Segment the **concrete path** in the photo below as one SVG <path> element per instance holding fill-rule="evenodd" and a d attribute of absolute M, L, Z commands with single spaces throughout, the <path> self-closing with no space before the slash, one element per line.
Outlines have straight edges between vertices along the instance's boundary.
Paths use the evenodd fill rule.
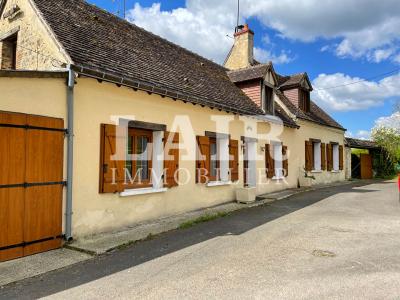
<path fill-rule="evenodd" d="M 396 184 L 392 182 L 365 184 L 359 183 L 304 193 L 270 204 L 238 211 L 227 217 L 198 225 L 188 229 L 169 232 L 158 237 L 61 270 L 54 271 L 44 275 L 7 286 L 0 290 L 0 299 L 47 297 L 57 299 L 103 299 L 112 297 L 129 299 L 190 298 L 196 299 L 217 298 L 230 299 L 249 298 L 323 299 L 327 298 L 378 299 L 396 299 L 400 294 L 400 206 Z"/>
<path fill-rule="evenodd" d="M 0 263 L 0 287 L 5 285 L 25 279 L 44 274 L 48 272 L 66 267 L 91 258 L 91 256 L 87 254 L 67 249 L 60 249 L 51 251 L 14 260 Z"/>

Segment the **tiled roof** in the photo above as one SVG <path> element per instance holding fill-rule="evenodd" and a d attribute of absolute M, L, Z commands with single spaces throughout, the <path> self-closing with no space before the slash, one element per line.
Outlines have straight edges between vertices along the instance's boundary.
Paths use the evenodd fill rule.
<path fill-rule="evenodd" d="M 301 74 L 297 74 L 288 76 L 277 75 L 279 83 L 280 88 L 287 88 L 299 85 L 305 76 L 305 73 L 299 73 Z"/>
<path fill-rule="evenodd" d="M 267 63 L 269 64 L 261 64 L 246 68 L 230 71 L 228 71 L 228 75 L 232 82 L 242 82 L 250 80 L 259 79 L 264 78 L 271 67 L 271 63 Z"/>
<path fill-rule="evenodd" d="M 231 82 L 227 74 L 227 70 L 221 66 L 117 17 L 82 0 L 33 0 L 46 21 L 76 66 L 85 66 L 82 70 L 89 69 L 123 77 L 129 80 L 139 82 L 156 89 L 172 92 L 178 95 L 178 99 L 184 99 L 189 102 L 212 107 L 235 113 L 255 115 L 263 114 L 262 110 Z"/>
<path fill-rule="evenodd" d="M 310 112 L 305 112 L 299 108 L 294 105 L 281 91 L 276 91 L 279 98 L 292 114 L 296 116 L 297 118 L 313 122 L 318 124 L 335 128 L 345 130 L 342 126 L 326 113 L 325 111 L 312 101 L 310 101 Z"/>
<path fill-rule="evenodd" d="M 349 148 L 367 149 L 378 149 L 380 148 L 375 142 L 367 140 L 356 139 L 352 138 L 347 138 L 346 136 L 346 146 L 351 147 Z"/>
<path fill-rule="evenodd" d="M 296 123 L 285 111 L 279 104 L 275 102 L 275 116 L 280 118 L 285 125 L 289 127 L 295 128 L 299 128 L 299 127 Z"/>

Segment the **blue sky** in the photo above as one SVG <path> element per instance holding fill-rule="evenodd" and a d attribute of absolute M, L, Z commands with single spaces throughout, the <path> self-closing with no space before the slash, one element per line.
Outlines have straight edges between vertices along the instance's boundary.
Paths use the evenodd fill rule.
<path fill-rule="evenodd" d="M 292 0 L 273 1 L 269 0 L 241 0 L 241 23 L 247 22 L 255 33 L 255 54 L 257 59 L 263 62 L 272 60 L 278 73 L 286 75 L 307 71 L 316 91 L 312 96 L 315 101 L 326 110 L 349 131 L 349 135 L 365 138 L 378 119 L 392 116 L 394 103 L 400 99 L 400 37 L 396 28 L 400 28 L 400 6 L 396 0 L 359 0 L 333 1 L 299 0 L 294 7 Z M 126 0 L 127 19 L 138 25 L 221 64 L 233 41 L 232 36 L 236 20 L 236 0 L 176 0 L 170 1 Z M 113 13 L 122 12 L 122 0 L 88 0 Z M 366 80 L 357 84 L 350 84 L 360 80 Z M 339 85 L 345 86 L 334 88 Z"/>

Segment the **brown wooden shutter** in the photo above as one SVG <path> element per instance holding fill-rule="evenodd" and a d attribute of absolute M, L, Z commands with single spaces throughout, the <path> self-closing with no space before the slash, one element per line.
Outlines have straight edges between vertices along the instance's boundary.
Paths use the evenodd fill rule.
<path fill-rule="evenodd" d="M 179 133 L 166 132 L 164 134 L 164 165 L 165 175 L 164 173 L 165 179 L 165 186 L 171 188 L 179 185 L 179 173 L 175 174 L 179 168 Z M 173 156 L 173 159 L 170 159 L 170 156 Z"/>
<path fill-rule="evenodd" d="M 327 144 L 326 149 L 327 149 L 326 153 L 327 151 L 327 169 L 328 171 L 332 171 L 333 167 L 333 159 L 332 146 L 331 144 Z"/>
<path fill-rule="evenodd" d="M 273 158 L 271 154 L 271 149 L 273 152 L 273 149 L 271 145 L 267 144 L 265 146 L 265 154 L 266 170 L 267 178 L 273 178 L 275 174 L 275 163 Z"/>
<path fill-rule="evenodd" d="M 321 143 L 321 168 L 323 171 L 326 170 L 326 145 L 325 143 Z"/>
<path fill-rule="evenodd" d="M 314 164 L 313 153 L 313 143 L 310 141 L 305 141 L 305 170 L 308 171 L 312 171 L 313 169 Z"/>
<path fill-rule="evenodd" d="M 239 179 L 239 144 L 238 140 L 230 140 L 229 145 L 230 162 L 229 164 L 231 179 L 232 182 L 240 180 Z"/>
<path fill-rule="evenodd" d="M 344 159 L 343 146 L 339 146 L 339 170 L 343 170 L 344 164 Z"/>
<path fill-rule="evenodd" d="M 125 160 L 117 161 L 112 159 L 112 157 L 116 152 L 117 146 L 117 142 L 120 142 L 126 144 L 125 136 L 117 137 L 117 126 L 114 125 L 102 124 L 101 128 L 100 161 L 100 176 L 99 193 L 115 193 L 124 191 L 125 173 Z M 121 141 L 122 138 L 125 141 Z"/>
<path fill-rule="evenodd" d="M 198 136 L 197 138 L 198 150 L 196 164 L 196 183 L 207 183 L 210 172 L 210 142 L 209 137 L 202 136 Z M 207 174 L 204 173 L 207 171 Z"/>
<path fill-rule="evenodd" d="M 287 150 L 287 146 L 283 146 L 282 148 L 283 164 L 283 168 L 285 173 L 284 174 L 286 178 L 289 175 L 288 170 L 289 172 L 288 159 L 287 154 L 288 154 Z"/>

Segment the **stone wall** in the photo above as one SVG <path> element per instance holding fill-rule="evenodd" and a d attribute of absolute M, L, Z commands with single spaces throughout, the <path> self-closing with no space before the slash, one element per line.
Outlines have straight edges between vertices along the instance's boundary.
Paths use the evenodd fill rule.
<path fill-rule="evenodd" d="M 247 28 L 242 32 L 235 34 L 235 39 L 234 44 L 231 51 L 228 56 L 224 65 L 227 68 L 231 70 L 235 70 L 248 67 L 252 65 L 254 60 L 253 50 L 254 48 L 254 33 Z"/>
<path fill-rule="evenodd" d="M 33 7 L 29 0 L 16 0 L 12 1 L 8 0 L 6 4 L 2 15 L 0 19 L 0 39 L 4 39 L 8 37 L 16 34 L 18 39 L 17 44 L 16 69 L 31 70 L 59 70 L 64 68 L 68 60 L 49 33 Z M 3 17 L 8 13 L 16 6 L 18 7 L 17 13 L 13 14 L 12 17 Z M 0 60 L 7 63 L 7 57 L 3 57 L 3 51 L 0 52 L 1 57 Z M 7 49 L 4 45 L 0 45 L 2 49 Z M 6 56 L 8 51 L 4 51 Z"/>

